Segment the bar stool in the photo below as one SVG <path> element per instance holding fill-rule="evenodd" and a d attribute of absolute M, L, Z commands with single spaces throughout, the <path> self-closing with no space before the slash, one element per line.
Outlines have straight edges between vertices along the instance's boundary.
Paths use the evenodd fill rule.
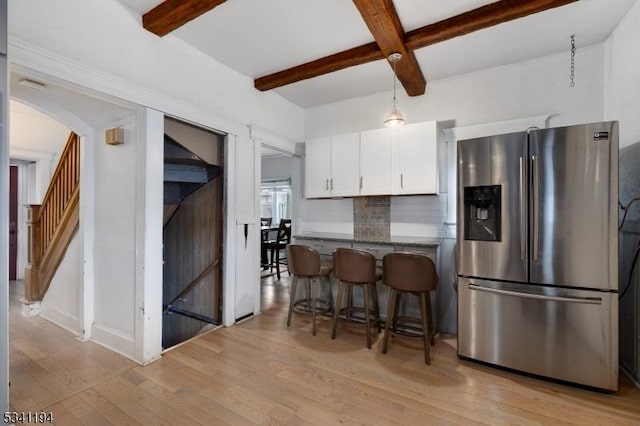
<path fill-rule="evenodd" d="M 430 352 L 429 344 L 434 345 L 433 324 L 431 313 L 429 292 L 436 289 L 438 278 L 433 261 L 425 255 L 417 253 L 401 252 L 388 253 L 383 258 L 383 268 L 384 272 L 383 283 L 390 287 L 389 302 L 382 349 L 383 354 L 387 352 L 390 330 L 396 333 L 412 335 L 408 333 L 403 333 L 397 329 L 398 321 L 417 323 L 421 325 L 424 344 L 425 358 L 425 363 L 430 365 Z M 398 317 L 399 305 L 399 298 L 402 293 L 411 293 L 417 296 L 420 301 L 421 318 L 403 317 Z"/>
<path fill-rule="evenodd" d="M 376 259 L 371 253 L 361 250 L 346 248 L 337 248 L 333 252 L 334 275 L 339 281 L 332 333 L 331 338 L 335 339 L 336 335 L 338 319 L 342 318 L 348 321 L 352 319 L 353 312 L 363 312 L 365 316 L 365 323 L 367 330 L 367 347 L 371 350 L 371 325 L 377 325 L 378 333 L 381 333 L 381 326 L 376 284 L 382 277 L 382 273 L 376 266 Z M 362 287 L 364 296 L 364 307 L 354 307 L 349 303 L 344 307 L 345 289 L 351 294 L 353 285 Z M 370 306 L 370 296 L 374 306 Z"/>
<path fill-rule="evenodd" d="M 289 328 L 293 311 L 301 313 L 311 313 L 313 318 L 312 335 L 316 336 L 316 313 L 325 313 L 333 311 L 333 299 L 329 275 L 333 268 L 331 264 L 321 261 L 319 253 L 315 250 L 307 246 L 301 245 L 290 244 L 286 246 L 289 271 L 293 274 L 291 293 L 287 321 L 287 325 Z M 307 279 L 308 289 L 308 295 L 306 299 L 295 300 L 299 278 Z M 324 298 L 317 298 L 316 280 L 323 278 L 327 278 L 328 284 L 325 288 L 329 289 Z"/>

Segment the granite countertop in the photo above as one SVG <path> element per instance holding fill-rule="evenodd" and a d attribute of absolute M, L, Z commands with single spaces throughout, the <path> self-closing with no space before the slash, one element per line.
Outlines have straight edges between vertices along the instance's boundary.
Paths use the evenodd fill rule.
<path fill-rule="evenodd" d="M 387 239 L 363 238 L 355 238 L 353 234 L 338 233 L 312 232 L 308 232 L 292 236 L 293 239 L 306 239 L 330 241 L 344 242 L 377 244 L 388 245 L 396 245 L 428 247 L 438 247 L 441 243 L 442 239 L 437 237 L 423 237 L 401 236 L 391 236 Z"/>

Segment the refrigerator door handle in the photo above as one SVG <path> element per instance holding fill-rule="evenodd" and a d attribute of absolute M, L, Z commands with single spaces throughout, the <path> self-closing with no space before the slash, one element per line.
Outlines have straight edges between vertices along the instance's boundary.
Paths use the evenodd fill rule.
<path fill-rule="evenodd" d="M 533 204 L 532 208 L 533 222 L 533 228 L 532 233 L 533 241 L 532 256 L 535 261 L 539 260 L 539 157 L 535 155 L 531 157 L 532 163 L 532 168 L 533 182 L 532 186 L 533 194 Z"/>
<path fill-rule="evenodd" d="M 526 162 L 526 157 L 520 157 L 519 167 L 520 165 L 519 173 L 520 195 L 519 199 L 520 207 L 520 248 L 521 260 L 525 260 L 526 254 L 526 203 L 525 199 L 526 195 L 526 182 L 525 178 Z"/>
<path fill-rule="evenodd" d="M 602 305 L 602 299 L 598 297 L 568 297 L 552 296 L 507 290 L 497 289 L 494 288 L 480 286 L 473 284 L 469 284 L 469 289 L 473 290 L 502 295 L 514 296 L 524 298 L 533 299 L 537 299 L 545 301 L 550 301 L 570 303 L 593 304 Z"/>

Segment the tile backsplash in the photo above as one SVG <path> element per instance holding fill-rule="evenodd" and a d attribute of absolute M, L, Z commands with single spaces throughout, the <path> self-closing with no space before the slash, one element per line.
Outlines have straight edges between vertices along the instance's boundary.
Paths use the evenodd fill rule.
<path fill-rule="evenodd" d="M 353 210 L 354 238 L 365 238 L 384 239 L 390 237 L 390 196 L 370 196 L 366 197 L 357 197 L 353 199 Z"/>

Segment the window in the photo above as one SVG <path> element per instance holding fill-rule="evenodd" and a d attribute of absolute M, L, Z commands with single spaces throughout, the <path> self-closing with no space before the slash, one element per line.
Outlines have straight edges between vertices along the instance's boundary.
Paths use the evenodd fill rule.
<path fill-rule="evenodd" d="M 291 219 L 291 184 L 290 180 L 280 180 L 276 181 L 263 181 L 261 185 L 260 203 L 261 205 L 261 217 L 272 217 L 272 226 L 278 225 L 281 219 Z"/>

